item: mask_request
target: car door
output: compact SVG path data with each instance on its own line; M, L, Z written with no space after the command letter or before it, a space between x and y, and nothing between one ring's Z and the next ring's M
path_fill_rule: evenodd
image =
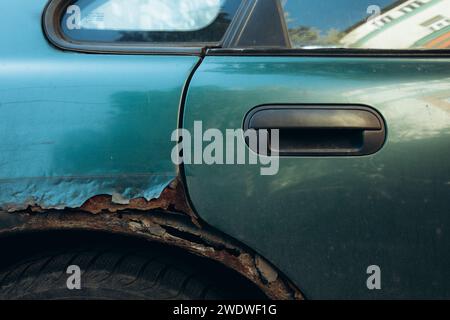
M203 130L217 129L225 135L226 129L244 129L246 123L258 121L248 116L260 111L257 128L279 129L280 158L278 172L273 175L262 175L260 166L247 163L225 165L223 161L212 163L185 163L186 182L193 205L205 221L241 241L272 262L299 286L307 298L450 298L450 231L450 59L448 52L450 0L382 1L313 1L282 1L255 1L246 19L225 48L209 50L190 83L184 113L184 128L193 132L200 122ZM203 147L212 140L204 138ZM374 129L378 138L372 139Z
M219 1L208 3L193 1L183 7L179 1L142 1L126 4L122 1L111 0L107 1L22 0L14 3L1 1L0 11L6 13L1 22L2 45L0 54L0 208L11 211L25 210L29 207L44 208L78 208L91 198L101 195L111 196L114 203L125 204L136 198L154 199L178 176L177 167L170 157L174 142L170 140L172 132L178 128L178 116L185 83L200 60L202 48L206 43L212 45L221 39L236 11L236 5L225 6ZM43 30L39 23L43 16Z

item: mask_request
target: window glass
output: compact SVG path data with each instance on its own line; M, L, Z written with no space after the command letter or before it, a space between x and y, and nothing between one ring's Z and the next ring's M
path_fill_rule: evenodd
M393 49L450 49L450 0L318 0L280 0L283 8L290 38L293 47L306 49L323 48Z
M237 0L79 0L71 2L66 6L61 19L61 27L63 32L68 38L79 41L112 42L173 42L177 43L210 42L219 42L224 35L234 16L241 1Z

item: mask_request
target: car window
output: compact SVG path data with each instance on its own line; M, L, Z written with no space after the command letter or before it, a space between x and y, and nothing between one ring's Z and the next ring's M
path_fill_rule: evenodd
M212 43L220 42L231 22L242 0L77 0L68 2L61 14L60 24L63 35L71 40L86 42L104 42L108 43L137 42L173 44Z
M322 48L390 49L450 49L450 0L329 0L281 0L290 40L293 48L311 49Z

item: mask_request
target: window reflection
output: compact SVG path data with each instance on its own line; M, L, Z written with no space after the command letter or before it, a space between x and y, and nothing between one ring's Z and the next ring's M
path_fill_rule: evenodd
M242 0L74 0L66 7L60 21L60 26L64 36L72 41L102 43L145 43L157 46L165 44L180 46L199 46L205 43L216 45L221 41L240 5Z
M218 16L224 1L225 0L105 0L89 1L81 0L74 3L81 8L81 28L89 30L110 30L133 31L194 31L205 27L212 23Z
M450 49L450 0L402 0L398 1L390 0L315 0L314 2L305 0L281 0L283 6L292 44L296 48L350 48L373 49Z

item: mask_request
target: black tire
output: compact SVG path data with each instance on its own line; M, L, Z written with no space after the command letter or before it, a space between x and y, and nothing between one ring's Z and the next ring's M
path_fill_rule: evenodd
M119 299L139 299L162 300L178 299L183 300L240 299L260 299L265 297L246 280L236 274L205 259L198 258L170 248L155 247L148 250L135 252L125 249L107 249L73 250L63 253L54 252L41 255L18 263L4 270L0 275L0 299L60 300L69 299L98 299L102 300ZM66 272L69 265L78 265L81 270L81 290L69 290L66 283L69 276Z

